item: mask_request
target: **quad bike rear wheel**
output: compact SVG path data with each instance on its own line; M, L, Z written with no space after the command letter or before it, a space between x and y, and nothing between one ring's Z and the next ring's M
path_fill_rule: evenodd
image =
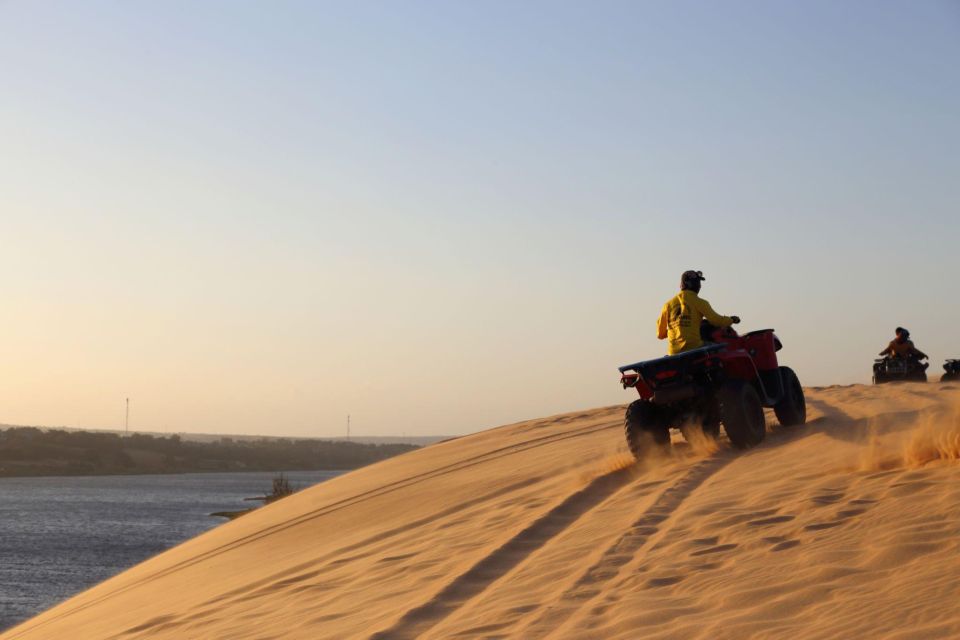
M680 430L687 442L691 442L692 438L697 437L690 431L697 428L707 437L714 440L719 438L721 423L720 405L718 400L715 398L709 401L702 413L693 423L688 423L680 426Z
M624 428L627 444L635 458L640 459L650 453L653 449L670 447L670 435L668 422L661 408L649 401L640 399L630 404L626 410Z
M942 382L948 382L960 380L960 373L948 373L943 374L940 380Z
M806 422L806 410L804 393L798 377L793 370L783 365L780 369L784 392L783 397L774 407L775 415L782 426L790 426L801 425Z
M756 390L751 384L738 380L731 380L723 385L719 392L721 415L722 422L728 436L733 445L741 449L746 449L757 445L765 439L766 432L765 417L761 400Z

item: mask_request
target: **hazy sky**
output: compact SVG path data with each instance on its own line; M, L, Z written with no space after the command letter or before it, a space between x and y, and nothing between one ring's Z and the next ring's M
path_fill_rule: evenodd
M341 435L350 412L355 434L456 434L536 416L633 400L619 385L616 366L666 352L655 336L655 319L686 268L702 269L708 277L702 294L722 313L742 315L744 330L774 326L785 345L781 355L807 385L866 382L874 356L903 324L939 370L944 357L960 357L960 263L960 2L865 2L68 2L0 1L0 293L0 423L122 427L124 398L131 397L131 427L157 430L309 435Z

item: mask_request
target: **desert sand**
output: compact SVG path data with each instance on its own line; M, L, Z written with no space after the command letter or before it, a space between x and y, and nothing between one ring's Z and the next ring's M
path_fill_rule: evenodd
M441 443L341 476L212 530L84 592L2 635L2 639L367 638L957 638L960 630L960 385L928 384L807 388L809 424L785 429L768 414L768 439L756 449L740 453L725 443L686 443L677 433L672 454L635 464L626 452L622 434L622 406L600 408L506 426Z

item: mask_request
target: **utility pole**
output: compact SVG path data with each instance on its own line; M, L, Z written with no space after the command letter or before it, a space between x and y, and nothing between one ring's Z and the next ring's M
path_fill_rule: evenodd
M127 437L129 434L129 405L130 401L129 398L126 398L126 407L125 426L125 430Z
M350 439L350 416L348 413L347 420L347 440L349 443Z

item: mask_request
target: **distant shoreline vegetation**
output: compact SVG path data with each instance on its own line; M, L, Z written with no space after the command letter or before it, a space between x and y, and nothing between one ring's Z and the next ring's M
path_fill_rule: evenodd
M159 436L136 433L125 435L116 433L18 427L0 429L0 477L68 476L260 471L323 470L351 470L419 448L409 444L374 444L328 440L277 438L237 439L226 437L204 442L182 439L179 435Z

